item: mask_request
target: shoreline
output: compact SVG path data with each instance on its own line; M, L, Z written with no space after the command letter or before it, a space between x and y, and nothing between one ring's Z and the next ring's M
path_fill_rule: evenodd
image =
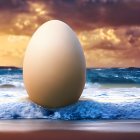
M118 121L114 120L108 121L104 120L100 121L99 120L89 121L70 121L52 120L40 119L36 120L30 119L24 119L22 120L0 120L0 139L9 140L13 139L22 140L32 139L36 140L40 139L43 140L47 139L54 140L58 139L65 140L69 140L73 139L80 140L86 140L84 139L91 140L125 140L123 139L130 140L139 140L140 136L140 120L129 120L121 121L123 120Z

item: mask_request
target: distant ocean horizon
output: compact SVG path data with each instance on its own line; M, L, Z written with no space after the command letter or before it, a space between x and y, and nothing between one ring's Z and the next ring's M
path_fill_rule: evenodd
M35 119L48 119L71 120L101 120L108 119L106 120L119 119L140 119L140 68L128 67L130 68L87 68L86 72L87 74L85 87L83 92L78 102L72 105L62 108L54 109L50 109L44 108L26 99L27 95L24 85L23 81L22 68L2 66L0 66L0 119L28 119L26 118Z

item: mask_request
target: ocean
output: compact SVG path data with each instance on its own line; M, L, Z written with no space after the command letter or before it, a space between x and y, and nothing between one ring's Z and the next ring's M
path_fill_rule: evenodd
M22 74L22 69L10 68L2 68L0 71L0 119L44 119L67 120L112 120L140 119L140 68L106 68L97 69L93 68L91 69L87 69L87 74L85 87L83 92L78 102L72 105L62 108L54 109L50 109L44 108L26 99L27 98L27 94L24 86Z

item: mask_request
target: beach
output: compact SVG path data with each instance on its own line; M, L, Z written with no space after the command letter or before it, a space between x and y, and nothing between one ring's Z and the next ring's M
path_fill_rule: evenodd
M93 140L139 140L140 136L140 121L138 120L133 120L129 121L129 120L124 121L118 120L120 121L111 120L113 121L101 121L97 120L93 121L83 121L85 120L79 121L70 121L50 120L41 119L39 120L6 120L0 121L0 139L9 140L25 140L29 139L40 140L38 139L45 140L47 139L52 140L60 140L58 139L65 140L70 140L74 139L79 140L86 140L84 139Z

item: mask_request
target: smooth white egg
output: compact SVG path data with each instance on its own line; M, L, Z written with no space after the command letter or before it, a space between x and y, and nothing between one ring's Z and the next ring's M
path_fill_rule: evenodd
M51 20L41 25L33 35L26 50L24 59L23 68L23 75L25 87L30 99L34 102L44 107L53 108L66 106L76 102L79 98L82 93L85 83L86 71L86 67L84 54L82 48L78 39L75 33L68 25L61 21L57 20Z

